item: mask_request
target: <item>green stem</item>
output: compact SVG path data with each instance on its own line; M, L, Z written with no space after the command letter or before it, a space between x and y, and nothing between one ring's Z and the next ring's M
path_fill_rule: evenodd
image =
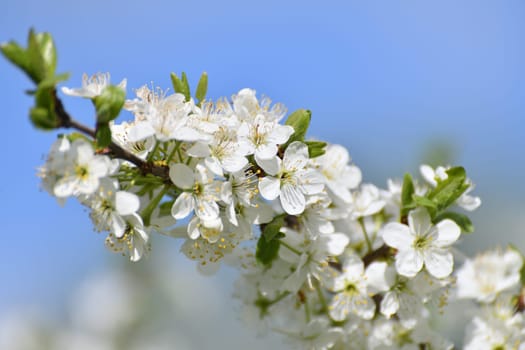
M153 210L157 207L159 203L168 191L170 186L166 185L157 195L157 196L152 199L146 208L142 211L141 215L144 221L144 226L149 226L150 224L151 217Z
M367 246L368 252L370 252L373 250L372 245L365 226L364 219L363 217L359 217L358 220L359 223L362 229L363 233Z
M269 302L269 304L270 306L275 304L279 302L290 294L291 293L287 291L285 292L284 292L273 300Z
M182 143L181 141L176 141L175 145L173 149L168 156L166 161L168 165L170 163L175 154L178 150L180 147Z
M300 255L303 253L301 252L295 248L291 246L287 243L281 240L280 243L282 245L294 253L298 255Z
M309 323L311 319L311 314L308 302L308 300L307 298L304 302L304 306L305 312L306 322Z
M156 140L153 150L148 154L147 161L151 161L153 158L155 154L159 147L160 143L158 140Z
M322 290L321 291L321 286L318 280L316 280L315 283L315 288L317 292L319 300L322 306L323 310L323 311L328 313L328 305L326 301L325 297ZM328 316L330 317L329 314Z

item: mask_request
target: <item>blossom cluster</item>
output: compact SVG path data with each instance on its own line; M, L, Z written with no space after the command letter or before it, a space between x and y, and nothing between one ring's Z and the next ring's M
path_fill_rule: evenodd
M182 239L182 252L190 259L197 261L200 272L213 273L224 261L242 271L235 295L242 303L242 316L260 331L269 329L282 333L300 348L325 349L453 349L453 343L432 330L433 314L447 303L449 296L474 299L483 309L473 320L466 337L469 349L483 349L489 336L493 345L484 348L525 349L523 314L524 293L520 276L524 259L515 251L490 253L467 263L454 275L454 246L461 236L472 231L472 223L462 211L475 211L482 201L469 193L475 188L462 167L420 167L422 181L415 181L409 174L402 180L389 180L385 190L362 181L362 173L343 146L304 139L311 115L302 109L287 116L286 107L258 97L253 89L243 89L231 97L214 101L189 97L182 92L169 93L144 86L136 90L136 98L124 102L124 108L135 117L131 122L110 122L112 147L100 148L93 140L77 134L60 137L52 147L46 163L40 170L44 188L61 201L73 195L88 208L96 231L108 232L105 245L137 262L150 251L151 235L158 233ZM65 94L96 100L109 85L109 75L97 75L91 78L85 77L81 89L62 88ZM117 156L114 147L128 152L149 166L165 169L165 176L149 173L129 159ZM127 88L124 80L118 88Z

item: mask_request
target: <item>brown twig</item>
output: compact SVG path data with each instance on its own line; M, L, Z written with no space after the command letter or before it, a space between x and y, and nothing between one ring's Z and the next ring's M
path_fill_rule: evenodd
M388 246L384 244L382 246L366 254L363 258L363 260L365 267L371 264L372 262L382 258L387 258L393 255L393 249Z
M169 167L164 165L156 165L152 162L146 161L140 158L113 142L112 141L108 147L113 157L119 158L130 162L139 168L143 174L150 174L162 178L164 182L171 183L169 176ZM55 105L55 112L59 120L59 123L58 127L71 128L79 131L95 139L96 135L96 131L95 130L84 125L73 119L65 109L62 102L54 89L53 93L53 97Z

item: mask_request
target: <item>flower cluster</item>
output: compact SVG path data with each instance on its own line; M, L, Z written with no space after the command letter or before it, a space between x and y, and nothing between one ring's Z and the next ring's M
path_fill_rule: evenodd
M491 341L490 349L519 345L524 341L523 322L522 257L513 251L485 255L465 264L457 273L456 292L454 272L454 245L463 234L473 232L472 224L466 215L456 209L473 211L481 204L480 199L469 194L475 188L462 167L439 167L421 166L422 181L416 181L408 174L401 180L389 180L386 190L362 181L361 172L343 146L305 139L311 112L302 109L288 115L284 106L256 96L255 90L243 89L229 99L207 100L198 92L195 99L190 96L187 82L172 76L176 93L171 94L144 86L136 90L136 97L121 104L135 117L132 121L117 123L112 120L108 123L111 139L108 147L100 147L98 129L95 141L75 133L59 138L52 147L46 163L40 170L44 188L60 200L73 196L89 209L96 230L109 232L105 243L111 250L128 255L131 261L139 261L150 249L151 235L158 233L182 239L182 252L190 259L197 261L200 272L213 273L223 260L239 269L241 274L235 296L242 302L244 318L260 331L271 329L284 334L300 348L321 349L452 349L454 345L430 327L435 310L444 307L451 293L459 298L472 298L482 305L482 312L473 319L465 342L470 349L480 349ZM102 105L110 87L108 74L84 79L81 89L62 89L65 94L93 99L96 106ZM126 89L124 80L117 88Z
M472 260L467 260L457 272L457 286L456 297L462 299L469 299L476 302L477 309L467 329L464 345L464 349L468 350L501 349L525 349L525 288L520 282L520 272L524 264L523 257L516 251L510 248L505 251L490 251L479 255Z

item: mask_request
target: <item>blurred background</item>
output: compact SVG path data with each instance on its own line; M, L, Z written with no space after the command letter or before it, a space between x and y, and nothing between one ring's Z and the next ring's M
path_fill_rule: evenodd
M387 177L401 177L407 171L417 174L419 163L441 161L463 165L477 186L473 194L483 197L483 205L473 216L476 232L464 238L460 249L469 255L495 245L506 246L510 241L525 252L525 20L525 3L519 0L413 1L278 1L250 2L238 0L204 1L127 1L3 0L0 15L0 42L12 39L25 43L29 27L53 33L59 52L58 72L72 72L68 87L80 86L82 73L110 72L115 83L128 78L128 97L144 83L170 88L169 72L187 72L194 86L203 70L209 72L209 98L231 95L247 86L287 106L290 111L306 107L314 113L309 136L345 145L364 174L364 180L385 188ZM150 258L135 265L104 249L104 236L93 233L87 213L72 200L61 209L50 195L41 191L36 173L57 134L37 132L29 123L28 111L33 101L22 92L32 86L28 79L0 58L0 99L2 107L4 153L0 175L2 250L0 257L0 349L42 349L29 342L49 343L49 328L63 329L52 349L113 349L109 337L99 335L106 329L115 329L137 349L242 349L285 348L275 336L258 339L239 322L232 296L235 273L225 268L212 278L197 275L194 264L181 257L174 239L155 238ZM70 113L89 124L94 113L88 101L69 98L64 100ZM122 311L122 319L110 316Z

